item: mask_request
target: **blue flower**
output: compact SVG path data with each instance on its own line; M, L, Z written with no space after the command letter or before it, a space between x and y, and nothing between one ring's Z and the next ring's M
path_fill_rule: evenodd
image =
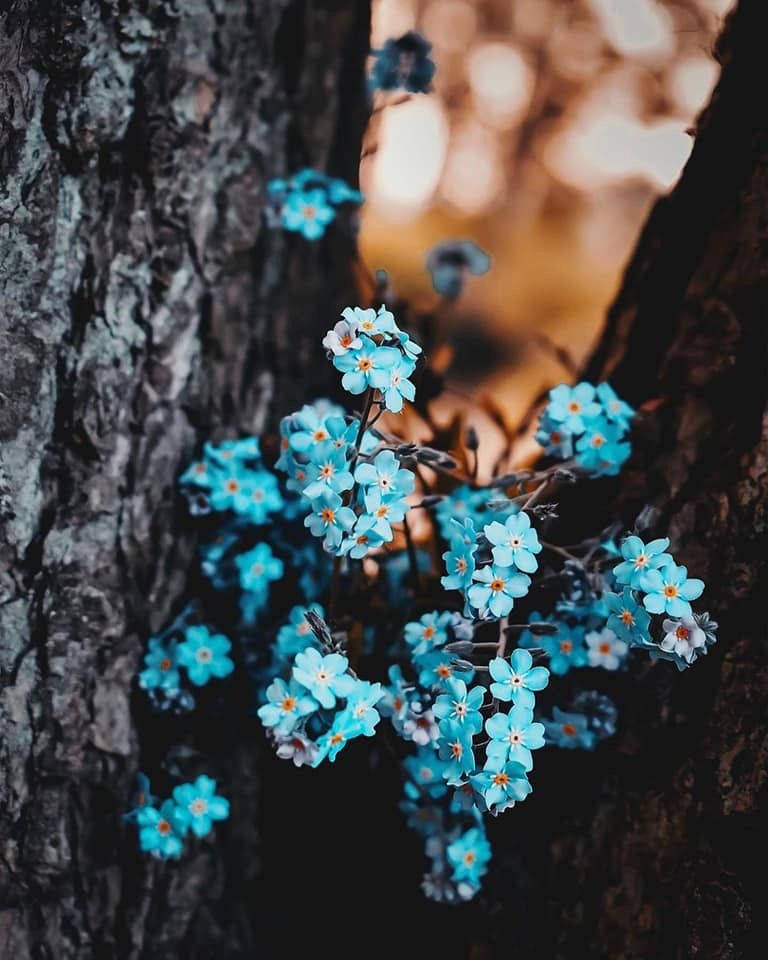
M379 346L367 336L362 336L362 347L355 349L350 349L344 355L334 356L333 363L336 368L343 373L342 382L343 388L353 394L360 394L369 388L386 389L389 383L391 369L399 363L402 356L399 350L393 347Z
M186 668L190 681L197 686L205 685L212 677L222 678L227 676L234 670L234 664L227 654L231 647L229 639L222 634L211 634L206 626L191 626L186 629L184 642L180 643L177 650L179 664Z
M459 838L448 845L446 852L448 860L452 868L452 876L455 882L467 881L475 885L486 872L488 863L491 858L491 848L484 831L483 826L473 826L463 834Z
M635 414L634 409L628 404L617 396L614 390L606 381L598 385L596 390L597 396L602 405L604 414L607 419L615 423L625 432L629 430L631 421Z
M492 770L485 770L470 777L473 786L482 797L490 813L498 813L512 806L515 802L522 801L532 792L532 788L527 778L525 769L522 764L515 762L508 762L498 769Z
M317 742L318 753L312 763L313 767L317 766L326 758L333 763L337 755L346 745L350 740L363 735L364 729L362 724L349 708L336 714L332 726Z
M350 203L360 205L364 202L364 195L359 191L349 186L344 180L337 178L327 178L327 185L328 195L332 204L339 206L343 204Z
M316 711L318 706L314 699L308 697L302 687L292 679L289 685L280 678L276 678L269 686L266 691L266 695L269 702L260 707L257 712L265 727L274 728L280 734L290 734L300 719Z
M309 647L296 655L292 672L294 679L307 689L322 706L328 709L335 707L337 697L347 697L354 689L356 680L347 673L348 661L346 657L337 653L328 654L324 656L315 648Z
M545 412L540 419L535 439L543 447L549 455L568 460L573 454L573 434L565 428L563 424L552 419Z
M139 685L146 690L162 689L167 690L178 690L180 683L180 678L178 669L176 645L172 643L167 644L158 638L153 637L149 639L148 650L144 658L145 669L139 673Z
M239 571L240 584L243 590L257 592L262 596L266 595L269 582L281 579L284 573L284 566L282 561L273 555L271 548L267 543L257 543L251 550L239 555L235 559L235 563Z
M571 629L564 623L558 623L558 633L538 638L538 645L549 655L549 668L552 673L558 675L564 675L572 668L587 666L587 654L583 641L583 633L577 628Z
M623 541L620 548L623 561L613 568L614 575L619 584L627 584L636 589L640 589L640 582L642 575L650 569L654 569L673 562L671 555L665 552L669 544L669 538L662 538L651 541L647 546L638 536L628 536Z
M457 667L457 659L455 655L440 650L421 655L416 658L417 665L420 669L419 678L419 683L426 688L436 687L444 691L449 691L448 683L459 673L463 674L466 681L470 681L475 670Z
M183 844L175 823L176 806L173 801L169 799L164 802L159 810L152 806L146 806L140 810L137 816L137 821L139 828L139 843L142 851L147 852L160 859L178 858L182 851Z
M543 725L533 721L533 710L517 705L512 707L508 713L498 713L488 718L485 723L485 729L491 739L486 748L487 761L484 769L495 771L502 769L509 760L521 765L526 772L533 768L532 750L541 748L545 743Z
M364 499L367 510L373 511L380 505L382 497L394 495L401 497L411 493L415 484L414 474L409 470L400 467L400 463L392 450L383 450L369 463L361 463L355 468L354 480L365 488Z
M608 670L617 670L625 658L628 651L628 646L626 642L618 638L612 629L606 627L601 630L587 632L585 636L587 647L588 662L591 667L601 667Z
M352 509L343 505L342 497L326 486L311 502L311 513L304 519L304 525L309 528L312 534L317 537L324 537L324 548L330 552L336 552L342 543L343 535L352 529L356 521L357 517Z
M378 487L370 487L365 491L366 508L375 520L374 530L387 541L391 541L394 537L391 524L401 522L410 509L410 505L397 493L382 495Z
M212 486L211 474L207 460L202 460L191 463L187 469L179 478L179 483L181 486L190 485L198 487L208 491Z
M637 601L630 587L625 587L622 594L605 593L603 597L610 613L606 624L617 635L633 646L649 646L651 642L649 635L650 616L646 611Z
M693 615L690 601L698 598L703 592L705 585L702 580L695 578L688 578L686 567L670 563L659 569L650 569L640 579L640 587L647 594L643 599L644 607L651 613L666 613L672 617L684 617Z
M354 528L341 545L341 553L346 554L354 559L362 559L372 550L382 545L386 540L377 527L377 518L370 515L364 515L358 518Z
M250 522L257 525L265 523L270 515L282 509L284 501L279 491L277 479L271 472L265 470L251 471L245 482L244 487L239 496L234 497L233 508L236 513L248 518Z
M367 681L357 680L352 690L348 695L346 710L350 712L352 716L360 725L364 736L369 737L374 736L376 726L380 719L380 714L375 708L384 695L384 690L381 683L371 683Z
M347 323L361 334L371 337L381 335L394 334L396 327L394 315L387 309L385 305L381 305L378 312L373 308L348 307L343 310L341 315Z
M476 534L472 518L465 518L463 525L456 521L452 521L450 541L450 550L442 554L446 569L446 576L441 578L441 584L447 590L460 590L465 593L472 585L472 580L476 567L474 555L477 549Z
M428 653L445 644L448 640L448 629L452 622L452 613L448 611L444 612L433 611L424 615L417 621L409 622L404 629L404 638L406 642L412 649L414 655L419 656Z
M601 406L595 399L596 392L593 384L582 382L573 387L562 384L549 391L549 403L546 409L546 415L549 419L561 424L568 431L573 434L581 434L585 428L585 419L598 417L601 412Z
M374 52L376 59L372 69L370 80L372 88L387 91L401 89L416 93L427 93L437 67L429 57L432 45L415 31L409 31L397 39L391 38L387 40L383 48Z
M426 267L431 276L433 287L437 293L449 300L456 300L461 293L466 274L481 275L487 272L491 263L491 257L473 242L466 240L446 242L435 247L429 252L426 261Z
M514 600L524 596L528 593L531 581L527 575L516 571L513 567L501 566L495 563L476 570L472 579L477 582L469 589L469 602L482 613L487 609L494 618L501 618L507 616L514 606Z
M576 441L577 461L583 468L599 475L612 476L617 475L621 466L628 458L631 452L631 444L621 441L621 428L600 417L585 422L585 433Z
M298 653L310 646L313 640L313 634L310 626L306 618L306 612L311 611L323 618L325 613L321 605L314 603L307 607L298 605L293 607L289 614L289 623L280 627L276 640L276 652L283 658L292 658Z
M532 655L526 650L518 648L512 652L509 664L505 659L497 657L491 660L489 664L490 675L495 682L490 685L491 694L497 699L506 702L512 700L516 705L532 709L535 701L535 693L545 688L549 681L549 672L546 668L539 666L534 667Z
M249 471L238 462L227 463L226 468L219 468L210 478L209 498L212 509L216 511L234 510L234 505L237 498L242 496L248 480Z
M389 684L384 687L383 694L379 709L384 715L392 717L394 723L404 718L409 706L409 694L413 689L413 684L406 681L399 665L395 664L389 667L388 672Z
M190 829L197 837L203 837L211 831L214 821L226 820L229 816L229 801L223 797L216 795L216 781L205 775L199 775L193 783L181 784L173 789L173 799L177 807L173 814L174 824L182 836Z
M284 228L289 231L301 233L307 240L316 240L322 237L328 225L335 217L335 211L328 201L327 195L323 189L313 189L306 191L290 191L285 198L282 209L282 223Z
M593 731L589 729L588 718L581 714L564 712L555 706L552 720L543 720L548 744L569 749L593 749L596 737Z
M204 455L209 461L222 467L226 467L233 462L240 462L249 461L253 462L260 461L261 457L259 438L254 435L236 440L228 440L216 445L209 443L204 444Z
M439 723L440 737L438 743L439 757L445 764L443 776L450 785L455 785L461 783L466 775L471 774L475 768L475 760L472 747L473 735L473 730L465 724L447 718Z
M420 748L416 754L406 757L403 763L406 772L412 781L434 798L444 796L447 792L443 777L443 772L446 764L440 759L438 754L432 746L425 746Z
M330 489L337 493L343 492L352 488L354 482L352 475L349 471L345 451L336 447L331 441L326 441L312 449L310 453L310 461L307 467L307 474L308 482L303 492L306 497L311 500L319 496L324 489Z
M415 397L415 388L412 382L408 379L414 372L416 365L412 359L402 356L399 361L389 369L389 380L382 390L385 408L394 413L398 413L402 411L404 399L413 402Z
M530 519L527 513L521 512L508 517L504 524L494 521L484 527L485 536L493 546L492 555L495 563L502 567L514 567L525 573L533 573L538 569L538 563L534 555L540 553L542 548L536 531L531 525Z
M459 678L452 678L447 685L449 692L437 696L433 709L434 715L442 720L451 720L465 726L474 733L479 733L483 726L483 720L480 711L486 693L483 687L477 686L468 691L465 682Z

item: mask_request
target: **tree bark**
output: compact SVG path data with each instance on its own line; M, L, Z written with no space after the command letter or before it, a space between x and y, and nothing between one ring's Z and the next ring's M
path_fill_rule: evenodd
M643 507L652 507L653 535L670 535L677 559L708 584L698 605L720 622L719 641L708 656L681 674L669 662L646 667L640 680L615 678L613 691L622 715L619 735L590 756L547 756L535 771L535 805L525 804L516 823L503 824L523 888L506 892L492 932L478 938L503 957L504 928L521 932L514 942L517 958L563 957L736 960L764 956L767 918L763 867L768 838L766 802L768 739L765 597L768 586L767 516L768 492L768 115L755 101L768 83L768 7L760 0L741 0L716 46L723 73L710 104L698 120L693 153L675 190L656 204L641 235L603 335L585 373L594 382L607 378L621 395L644 412L633 434L634 458L617 481L576 489L562 505L561 515L578 509L594 523L621 517L629 530Z
M352 299L354 240L336 229L316 246L263 225L266 180L310 164L354 183L367 109L363 68L368 47L369 11L366 0L151 0L129 5L115 0L8 0L0 5L0 271L3 299L0 399L0 956L34 958L253 956L255 924L240 903L229 906L225 864L255 858L256 829L243 824L169 873L137 853L135 836L121 822L136 770L156 735L130 697L146 637L165 623L183 593L193 548L174 489L178 472L206 438L257 431L314 389L317 330ZM236 808L249 802L248 758L224 744L222 765L245 767L231 799Z

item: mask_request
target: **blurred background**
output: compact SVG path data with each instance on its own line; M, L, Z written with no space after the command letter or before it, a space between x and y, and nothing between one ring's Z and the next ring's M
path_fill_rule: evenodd
M440 327L452 347L445 359L449 389L439 401L438 413L470 408L469 419L484 437L494 433L480 407L483 395L492 393L512 424L539 391L570 377L549 344L565 347L579 362L590 352L642 225L655 198L673 186L692 149L691 126L710 95L719 71L711 48L733 0L374 0L372 48L413 28L430 40L437 69L433 92L427 95L377 94L360 167L365 197L361 241L363 256L371 269L386 268L397 293L424 308L438 303L423 263L431 246L449 239L470 238L491 254L494 263L488 275L471 279L457 304L440 308Z

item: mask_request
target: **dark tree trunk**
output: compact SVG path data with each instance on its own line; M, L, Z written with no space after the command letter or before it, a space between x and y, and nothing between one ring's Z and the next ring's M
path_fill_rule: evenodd
M2 286L0 414L0 957L37 958L253 956L255 919L227 887L227 863L239 862L246 877L255 857L255 828L241 825L170 872L141 857L120 819L140 757L152 749L153 731L131 705L131 691L147 634L161 626L183 593L192 545L181 524L174 479L205 437L259 429L281 409L292 408L312 385L317 331L352 298L353 240L336 231L315 246L262 225L266 180L310 164L355 182L366 107L363 69L368 43L369 4L363 0L104 0L8 0L0 4L0 279ZM250 760L224 741L220 763L246 774ZM247 808L252 780L232 777L233 805Z
M656 509L652 533L670 536L679 561L708 583L699 607L720 621L720 639L709 656L681 675L669 662L649 667L638 683L616 679L615 695L623 716L619 736L589 757L547 757L537 770L534 799L515 824L504 825L510 848L516 844L526 891L510 891L493 939L501 957L502 927L521 931L512 941L517 958L643 958L727 960L764 957L768 931L764 866L768 843L768 681L765 603L768 578L768 119L760 91L768 90L768 6L761 0L742 0L716 46L724 71L711 103L698 121L694 150L678 186L655 206L633 256L605 332L586 372L591 380L609 379L620 394L645 411L633 437L636 456L617 482L576 489L565 504L606 523L618 515L629 529L644 506Z

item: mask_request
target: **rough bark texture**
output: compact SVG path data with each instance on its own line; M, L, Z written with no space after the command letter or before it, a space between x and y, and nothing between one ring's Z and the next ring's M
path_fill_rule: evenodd
M658 510L653 532L670 535L678 559L708 583L699 605L721 622L720 641L709 656L681 675L667 662L649 668L638 684L614 680L623 723L617 740L589 757L549 757L537 768L535 800L504 833L517 848L527 894L509 893L493 941L494 955L505 956L503 928L525 931L513 940L517 957L700 958L723 960L764 957L767 919L763 865L768 839L768 738L765 598L768 585L768 379L768 113L754 107L756 93L768 85L768 9L762 0L743 0L729 20L716 50L724 70L714 97L698 123L694 150L678 186L655 206L640 239L587 376L591 380L609 379L622 396L646 410L634 436L637 455L617 483L576 490L561 512L576 507L593 520L620 515L629 528L647 503Z
M180 528L174 478L205 436L259 430L277 409L291 407L312 384L317 329L350 299L353 241L336 233L315 246L262 225L266 180L309 164L355 181L365 106L363 67L368 44L368 4L362 0L39 0L4 0L0 5L0 282L2 286L0 396L0 942L2 957L70 958L253 955L253 923L228 909L225 863L247 855L255 837L240 830L168 874L137 856L120 818L141 753L152 748L153 732L132 709L131 690L147 633L161 626L181 594L193 544ZM228 758L245 769L248 758Z

